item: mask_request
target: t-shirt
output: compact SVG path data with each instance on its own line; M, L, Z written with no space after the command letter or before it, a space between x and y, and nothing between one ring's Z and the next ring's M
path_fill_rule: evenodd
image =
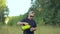
M32 27L37 27L36 23L33 19L31 20L30 20L27 18L24 19L20 22L26 22ZM23 34L34 34L34 31L30 31L30 29L26 29L28 30L23 31Z

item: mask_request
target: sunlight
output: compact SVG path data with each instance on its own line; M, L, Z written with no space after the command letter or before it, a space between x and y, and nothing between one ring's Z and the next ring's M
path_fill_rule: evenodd
M9 16L18 16L22 14L26 13L31 6L31 0L7 0L7 5L9 9Z

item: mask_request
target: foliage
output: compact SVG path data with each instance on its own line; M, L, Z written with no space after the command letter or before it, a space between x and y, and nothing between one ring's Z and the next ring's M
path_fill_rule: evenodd
M8 25L12 26L16 26L18 24L16 23L20 21L25 17L22 15L18 16L15 16L9 17L9 20Z
M8 15L9 10L7 6L6 5L6 0L0 0L0 22L3 22L3 25L5 20L5 15ZM5 12L5 13L4 14L4 12ZM6 12L7 12L7 13L6 14Z
M37 0L32 4L32 6L29 8L28 12L26 14L19 16L19 18L18 17L17 18L16 17L12 17L10 20L9 23L12 23L13 24L12 22L16 23L16 22L18 22L18 20L20 20L22 19L28 15L28 12L29 12L32 10L35 12L35 17L34 18L36 22L40 25L42 25L42 24L60 25L60 4L59 3L60 3L60 0ZM15 20L18 19L17 21ZM16 22L13 21L16 21Z
M33 4L31 8L30 7L29 12L30 10L34 10L36 14L36 16L37 22L41 23L38 21L42 21L39 19L42 19L44 25L45 24L49 24L56 25L60 25L60 15L59 17L60 13L60 3L59 5L60 1L60 0L36 0Z

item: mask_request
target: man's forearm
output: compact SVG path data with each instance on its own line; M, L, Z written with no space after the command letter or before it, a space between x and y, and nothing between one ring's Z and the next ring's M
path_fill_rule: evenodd
M25 23L21 22L16 23L19 25L23 25Z
M23 22L19 22L16 24L21 25L25 24L25 25L29 23Z

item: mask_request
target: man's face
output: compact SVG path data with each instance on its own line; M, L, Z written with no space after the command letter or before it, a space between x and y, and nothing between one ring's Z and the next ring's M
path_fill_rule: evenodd
M35 14L30 14L30 19L33 19L34 15Z
M35 14L32 10L31 12L29 12L28 18L30 19L34 19L33 18Z

